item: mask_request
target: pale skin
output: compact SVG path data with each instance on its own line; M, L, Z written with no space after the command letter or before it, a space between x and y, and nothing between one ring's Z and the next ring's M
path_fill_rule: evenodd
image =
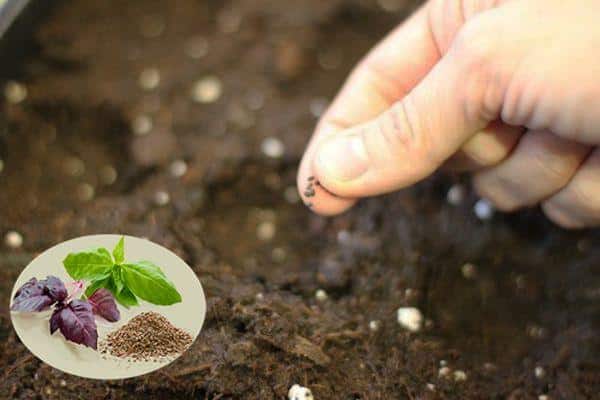
M302 198L316 212L323 215L338 215L353 206L358 199L395 191L420 181L442 167L471 171L475 190L505 212L539 204L549 219L566 229L600 226L600 66L600 1L593 0L430 0L405 22L393 31L360 62L319 122L301 163L298 175L298 185ZM304 193L310 175L319 181L314 196L307 198Z

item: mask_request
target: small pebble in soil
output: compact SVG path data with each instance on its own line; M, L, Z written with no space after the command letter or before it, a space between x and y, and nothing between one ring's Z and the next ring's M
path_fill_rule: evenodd
M328 99L324 98L319 97L319 98L312 99L309 104L309 109L311 113L315 118L319 118L324 113L327 108L328 104Z
M194 36L187 40L184 46L184 51L187 56L193 59L199 59L205 56L208 52L209 47L208 42L203 36Z
M546 330L545 328L535 324L529 324L526 328L526 333L531 337L535 339L543 339L546 335Z
M227 108L227 120L235 127L239 129L246 129L250 128L255 125L256 119L253 113L248 110L244 104L238 102L234 102L229 104Z
M61 379L59 383L61 387L66 387L67 385L67 384L66 380L62 379Z
M342 229L336 234L337 242L341 245L350 245L352 241L352 235L348 230L344 229Z
M170 164L169 169L170 174L174 177L177 178L181 177L185 175L188 169L187 163L183 160L179 159L175 160Z
M28 92L26 86L21 83L14 81L10 81L6 83L4 90L4 94L6 99L9 103L16 104L20 103L26 99Z
M426 385L427 389L433 392L437 391L436 390L436 389L435 385L431 383L427 383Z
M113 166L109 165L105 165L100 169L99 174L101 182L105 185L111 185L115 183L117 179L118 175L117 171L116 170Z
M414 307L402 307L397 310L397 320L400 325L406 329L412 332L417 332L421 330L422 325L423 321L423 317L421 311Z
M328 296L325 290L321 289L319 289L315 292L315 296L316 300L320 301L324 301L328 299Z
M454 380L457 382L463 382L467 380L467 375L464 371L460 370L456 370L453 374Z
M165 22L163 17L159 15L145 15L140 21L140 32L143 37L148 38L156 38L162 35L165 29Z
M0 172L1 174L4 168L4 162L1 158L0 161Z
M281 184L281 176L275 172L270 172L272 173L266 173L264 176L264 184L270 189L274 191L278 190L280 188Z
M76 190L76 194L78 199L83 202L87 202L93 199L95 195L95 189L91 184L87 183L82 183L77 186Z
M536 366L534 370L534 375L535 373L536 378L540 379L544 378L546 374L544 368L540 366Z
M299 385L300 384L295 384L289 389L288 396L288 400L314 400L314 397L310 389Z
M5 234L5 236L4 241L7 247L15 249L21 247L23 243L23 237L19 232L15 231L10 231Z
M261 92L257 90L251 90L247 95L245 99L246 106L253 111L257 111L261 109L264 105L265 101L265 95Z
M283 143L279 138L273 137L267 137L262 141L261 146L261 150L265 156L272 158L280 158L284 155L285 151L285 147Z
M454 206L458 206L462 204L466 196L466 190L464 186L460 184L453 184L449 189L446 196L446 199L449 204Z
M440 367L443 367L448 365L447 361L445 360L440 360L439 363Z
M279 76L284 79L289 80L299 77L304 70L307 64L307 55L305 50L298 42L286 39L277 44L274 60L275 62L275 66Z
M380 321L376 320L371 320L369 323L369 327L370 331L375 332L379 330L380 326Z
M487 362L483 364L483 369L487 372L495 372L497 369L496 365L492 363L488 362Z
M450 375L451 371L450 367L444 366L438 369L438 377L443 378L447 377Z
M256 294L255 297L257 301L261 301L264 300L264 294L261 292L260 292Z
M327 49L329 50L324 50L318 53L317 58L318 62L322 69L327 70L334 70L338 68L342 63L342 55L340 51L336 49Z
M472 279L476 276L477 272L475 265L471 263L465 263L461 268L461 270L462 274L465 279Z
M493 216L495 212L495 209L491 202L485 199L479 199L475 204L473 210L478 219L485 221L490 220Z
M145 90L152 90L157 88L160 83L160 71L156 68L146 68L142 70L138 79L138 82L141 88Z
M260 223L259 223L257 227L256 233L258 238L262 241L268 241L272 239L275 235L276 231L276 227L274 223L270 221L264 221Z
M397 12L403 9L408 3L404 0L377 0L377 2L380 8L385 11L391 13Z
M287 256L287 252L281 247L276 247L272 250L271 254L271 258L274 262L279 263L283 262L286 260Z
M242 17L240 13L236 10L229 8L224 8L217 16L217 22L219 29L222 33L234 33L238 31L241 25Z
M68 157L64 159L62 167L65 174L73 177L77 177L82 176L85 172L85 164L80 158L76 157Z
M221 97L222 91L222 84L219 78L215 76L207 76L195 82L192 87L191 94L192 100L198 103L204 104L213 103L217 101Z
M522 290L523 290L526 288L527 282L526 278L524 275L520 274L514 278L514 282L517 289Z
M167 205L170 201L170 194L165 191L157 191L154 195L154 204L159 207Z
M153 127L153 123L151 118L147 115L139 115L134 118L131 124L131 129L135 135L140 136L146 135L152 131Z
M287 202L291 204L297 204L300 200L300 199L297 188L294 186L288 186L284 191L284 197Z
M550 397L546 395L539 395L538 398L538 400L550 400Z

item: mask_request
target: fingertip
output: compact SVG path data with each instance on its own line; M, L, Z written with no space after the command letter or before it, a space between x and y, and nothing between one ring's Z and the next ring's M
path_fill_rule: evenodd
M579 221L571 216L566 212L564 210L548 201L542 203L541 207L545 215L555 224L559 226L564 229L572 230L584 228L584 224Z
M320 182L316 175L312 173L310 164L303 161L297 177L297 186L300 197L305 205L317 214L325 216L333 216L344 212L351 208L356 203L357 199L346 198L335 195L326 189Z
M316 202L312 202L309 204L311 205L307 204L312 211L320 215L325 216L334 216L342 213L350 209L357 201L353 199L345 199L334 196L333 195L323 194L320 200Z

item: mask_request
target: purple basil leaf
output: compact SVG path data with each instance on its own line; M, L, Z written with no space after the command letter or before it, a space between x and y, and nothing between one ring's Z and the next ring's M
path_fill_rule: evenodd
M118 309L114 298L111 292L104 288L100 288L93 293L88 299L88 301L92 306L93 312L99 315L105 319L111 322L117 322L120 318L120 314Z
M60 312L64 306L63 304L57 306L51 316L50 321L50 333L53 334L59 327Z
M58 307L51 318L50 325L51 333L59 329L63 335L67 340L93 348L97 350L97 343L98 335L91 304L86 301L74 299L69 304Z
M35 278L32 278L18 289L15 294L11 308L12 311L31 312L36 312L43 311L56 301L46 292L45 287L42 283L44 281L39 281Z
M42 294L43 292L43 286L39 283L35 277L33 277L23 285L19 288L15 294L15 298L19 297L22 294L28 293L33 294Z
M65 300L68 294L65 286L62 281L58 278L54 276L47 276L46 280L41 280L39 283L46 287L45 292L54 300L59 302Z

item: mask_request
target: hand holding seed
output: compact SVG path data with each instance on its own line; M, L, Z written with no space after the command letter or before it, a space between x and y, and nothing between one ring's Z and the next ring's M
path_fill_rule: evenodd
M600 27L597 23L600 3L593 0L517 0L511 1L431 0L374 48L356 68L341 91L320 120L303 158L298 175L298 186L303 199L317 214L332 215L348 210L359 198L395 191L421 181L442 166L474 172L474 184L477 191L503 212L540 204L548 217L562 227L575 228L600 225L600 82L597 78L600 66L597 50L600 46Z

